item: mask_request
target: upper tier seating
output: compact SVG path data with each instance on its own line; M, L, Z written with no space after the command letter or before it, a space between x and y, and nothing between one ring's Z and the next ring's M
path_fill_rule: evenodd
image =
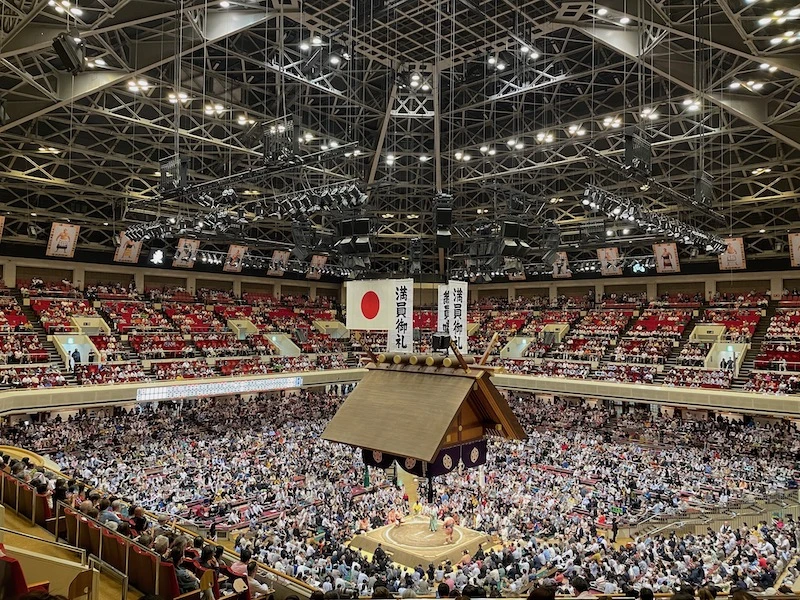
M0 335L0 364L25 364L43 362L47 362L49 357L41 342L35 334L28 334L18 333L16 334L4 334Z
M164 312L172 321L175 327L180 331L186 333L209 332L220 332L226 329L226 322L219 319L217 315L211 310L206 309L204 304L195 304L170 302L164 305Z
M69 317L100 317L88 300L68 299L33 299L30 306L38 316L44 329L47 333L70 332L73 328Z
M135 286L132 281L128 287L118 283L100 283L86 287L84 291L85 297L90 300L136 300L138 297Z
M45 281L38 277L34 277L30 280L17 280L17 287L20 291L23 297L81 297L80 292L75 289L70 281L65 280L61 281Z
M100 364L81 364L76 366L75 375L79 385L94 385L118 383L128 383L144 381L149 381L150 377L145 373L140 364L136 363L104 363Z
M734 342L745 343L750 341L761 318L760 310L756 309L706 309L699 320L700 322L709 323L726 326L726 339Z
M168 318L162 312L155 309L150 302L136 301L101 301L100 310L105 316L113 330L119 333L124 333L148 331L165 331L174 330L174 327Z
M669 386L684 387L718 389L730 389L733 376L732 371L697 369L679 367L671 369L665 376L664 384Z
M617 362L630 362L634 363L663 364L672 352L673 342L671 339L646 339L640 338L622 338L613 350L612 359Z
M794 309L778 309L770 321L765 337L769 340L784 340L795 341L800 339L800 310Z
M194 352L192 346L186 343L182 335L177 333L157 333L155 334L138 334L130 335L128 340L130 345L138 354L144 358L152 359L163 358L172 358L182 356L193 356Z
M624 331L628 324L632 315L632 311L624 310L605 310L595 309L588 312L569 332L571 336L578 337L594 337L617 338Z
M0 296L0 332L23 331L28 331L32 330L32 326L23 312L17 301L13 297L7 296Z
M628 336L644 338L680 338L692 317L691 310L674 309L644 309L627 334Z
M800 378L797 374L793 374L769 372L753 372L745 386L746 390L760 393L784 395L787 394L797 394L800 390Z
M56 387L66 385L66 381L59 368L48 366L40 367L4 368L0 369L0 387L29 388L43 388Z
M712 346L712 343L696 342L686 342L678 354L677 361L678 365L700 367L704 366L706 358Z
M800 340L796 341L791 341L779 340L768 342L766 341L762 343L759 353L755 360L755 368L762 369L781 371L800 371Z

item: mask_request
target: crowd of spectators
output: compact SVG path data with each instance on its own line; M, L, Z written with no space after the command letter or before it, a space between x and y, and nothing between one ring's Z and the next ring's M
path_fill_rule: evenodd
M24 332L32 330L32 326L23 312L15 298L8 296L4 296L0 295L0 332Z
M553 358L558 358L568 360L591 361L597 361L601 360L610 345L610 339L603 337L571 337L553 347L552 354Z
M800 339L800 310L786 309L778 309L771 319L766 332L766 339L771 340L775 339L788 340L795 340Z
M705 369L682 367L675 367L665 374L664 381L664 385L679 387L722 389L729 389L731 386L733 375L732 371L720 369Z
M135 363L102 363L100 364L82 364L76 365L75 372L75 376L79 385L93 385L117 383L128 383L146 381L150 380L149 376L143 370L141 364Z
M181 356L186 357L191 357L195 354L193 347L185 341L183 335L178 333L159 333L155 334L133 334L129 336L128 341L132 348L144 359L156 359L173 358Z
M44 388L57 387L66 385L66 380L64 376L58 368L54 366L44 366L40 367L5 368L0 370L0 386L16 388Z
M673 308L669 309L657 309L649 308L643 310L627 335L634 337L647 338L665 338L676 339L681 337L692 316L691 310Z
M153 363L151 367L155 379L160 380L179 380L214 377L216 373L213 368L206 363L205 360L178 360Z
M626 365L602 364L592 372L592 378L607 382L652 384L657 374L657 368L637 365Z
M800 346L797 341L782 341L762 342L759 353L755 360L755 367L761 369L770 369L778 371L800 371Z
M71 281L65 279L60 281L45 281L42 277L33 276L29 281L21 280L17 280L17 287L23 297L49 296L58 297L64 296L79 297L80 293L73 285Z
M84 296L90 300L117 300L121 299L136 300L139 296L134 282L132 280L127 287L118 282L104 283L100 283L86 286L84 290Z
M64 473L96 489L89 494L77 481L60 482L31 466L8 459L10 472L83 511L129 536L151 534L140 541L163 554L170 548L156 537L169 531L171 519L240 530L235 539L241 566L253 558L329 592L337 587L368 595L380 584L393 592L431 593L433 584L448 581L463 591L468 585L488 588L472 597L527 591L532 575L544 571L559 581L544 581L586 598L590 587L601 593L674 590L679 584L712 585L723 591L737 589L766 590L785 572L789 588L798 575L790 566L798 550L798 524L791 515L733 528L726 523L703 533L642 535L625 544L614 544L613 522L631 523L653 515L677 517L709 508L716 512L742 499L763 499L796 486L794 461L800 447L797 429L788 421L729 421L721 417L700 421L655 414L647 407L535 401L531 396L511 396L510 403L529 436L523 442L490 441L486 466L481 470L456 470L435 480L434 502L421 508L438 519L455 514L462 525L499 537L500 544L457 562L404 573L377 551L371 559L345 546L356 532L386 524L391 512L410 512L403 490L388 484L380 470L371 470L372 485L364 490L361 451L320 440L318 436L341 401L340 395L303 393L290 396L268 395L251 398L208 399L123 412L37 422L3 429L1 441L47 454ZM163 516L157 523L142 523L143 512L131 507L124 516L118 497Z
M751 374L749 379L745 386L745 390L774 395L782 395L798 393L800 386L800 378L795 374L791 374L755 371Z
M602 310L596 309L588 312L570 331L571 336L580 337L597 337L616 338L620 336L627 326L632 315L631 311L623 310Z
M681 349L677 358L677 363L682 366L686 366L701 367L705 366L706 358L713 344L704 342L687 342Z
M698 322L722 325L726 326L725 338L731 342L742 343L748 343L751 339L761 318L760 310L749 310L737 308L731 309L717 309L706 309Z
M770 292L758 292L752 290L746 294L729 292L725 293L717 292L710 298L709 303L712 306L722 306L749 307L765 308L769 305L770 299Z
M96 317L100 316L89 301L77 299L33 299L30 306L38 316L42 326L48 334L73 331L74 327L71 322L71 317Z
M35 334L9 334L5 335L0 335L0 364L27 364L48 361L48 355L41 342Z
M197 333L192 336L192 343L204 356L209 357L244 356L249 355L253 353L253 348L244 340L240 340L232 333Z
M613 354L613 360L617 362L656 364L663 364L672 352L673 344L673 340L656 338L652 339L634 338L622 338L614 349Z
M105 335L90 336L90 340L98 350L102 362L111 361L122 361L126 359L126 354L119 339L115 334Z
M171 322L161 310L156 310L150 302L136 301L101 301L100 310L113 330L119 333L126 333L168 330L173 329Z
M163 307L164 312L172 321L175 328L186 334L202 332L220 332L226 329L227 323L219 318L213 310L206 309L205 305L201 304L181 303L171 302Z

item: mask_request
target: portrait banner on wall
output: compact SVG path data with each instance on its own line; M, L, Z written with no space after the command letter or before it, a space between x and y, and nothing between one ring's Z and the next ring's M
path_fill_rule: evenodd
M231 244L229 248L223 268L223 272L231 272L240 273L243 267L244 257L249 247L246 246Z
M673 242L669 243L665 243L653 244L653 251L656 264L656 269L658 273L679 273L681 269L678 254L677 245Z
M800 267L800 233L789 233L789 238L790 258L792 267Z
M552 274L553 278L572 278L572 273L569 267L568 257L566 252L557 252L553 265Z
M119 245L115 251L114 260L115 262L126 263L137 263L140 256L142 245L142 241L133 241L129 239L124 229L119 235Z
M290 257L290 251L280 250L274 250L270 264L270 265L267 271L267 275L272 276L282 276L287 269Z
M746 269L746 261L743 237L732 237L723 239L726 245L725 251L718 257L720 270L742 270Z
M306 279L312 279L317 280L321 279L322 270L324 269L328 259L327 255L312 255L306 275Z
M47 256L63 258L73 258L75 252L80 226L71 224L61 223L52 223L51 230L46 252Z
M172 265L175 268L193 268L199 248L200 240L180 238L177 246Z
M615 247L610 247L608 248L601 248L597 250L598 259L600 264L601 275L608 276L622 275L623 272L622 263L619 256L619 249Z

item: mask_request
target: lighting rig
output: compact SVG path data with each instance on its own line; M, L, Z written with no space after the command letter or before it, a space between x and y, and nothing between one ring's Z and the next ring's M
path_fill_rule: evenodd
M635 223L649 234L673 238L678 242L703 248L710 254L718 255L724 252L726 248L726 244L720 237L702 230L673 217L656 213L637 204L631 200L606 191L590 184L585 190L582 204L590 209L602 212L611 218Z
M369 197L360 189L358 180L350 181L302 190L281 196L275 198L273 209L269 216L279 219L301 215L310 215L320 211L327 212L340 212L364 206ZM257 206L262 205L260 201Z

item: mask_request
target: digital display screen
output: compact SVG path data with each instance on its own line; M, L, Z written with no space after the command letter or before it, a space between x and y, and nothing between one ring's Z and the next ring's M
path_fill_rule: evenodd
M137 390L137 401L144 402L187 398L220 396L298 388L303 386L303 377L290 377L207 383L201 383L179 384L161 387L141 388Z

